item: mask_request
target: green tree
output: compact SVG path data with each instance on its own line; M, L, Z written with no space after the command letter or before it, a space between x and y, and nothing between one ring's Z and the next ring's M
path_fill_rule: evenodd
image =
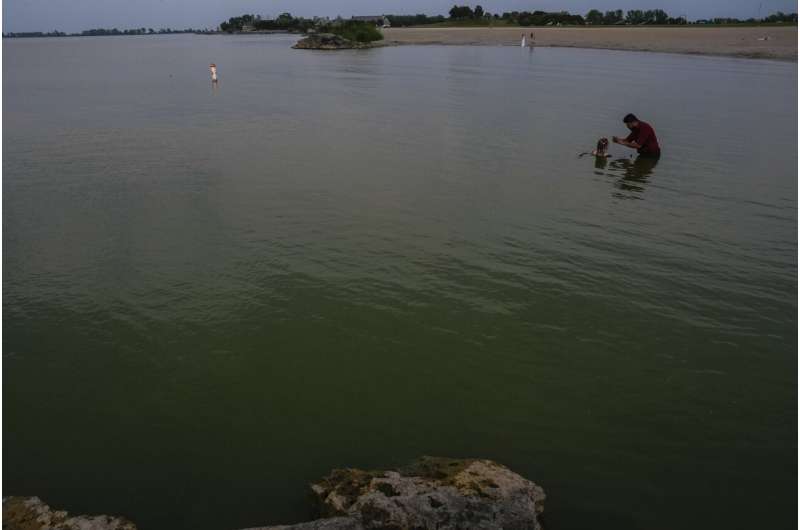
M636 25L646 21L644 11L640 10L629 10L626 15L625 20L628 24Z
M614 11L607 11L604 16L604 24L611 25L616 24L623 21L623 10L616 10Z
M587 23L592 24L603 24L604 20L603 15L599 10L593 9L586 14L586 19Z
M666 12L660 9L650 10L644 11L641 22L651 23L658 24L666 24L669 19L669 17Z
M798 19L797 17L797 13L784 13L778 10L778 12L765 18L764 17L764 22L769 22L774 23L778 22L789 23L797 23Z
M350 20L334 25L330 25L322 27L323 31L333 33L339 35L348 40L364 43L371 42L384 39L382 33L378 30L374 24L360 21L354 21Z
M667 24L670 17L664 10L660 9L655 9L653 16L654 22L657 24Z
M474 13L472 9L468 6L456 6L454 5L449 12L451 19L458 20L470 19L474 17Z
M484 10L482 6L478 5L474 10L474 18L479 19L483 18L484 14Z

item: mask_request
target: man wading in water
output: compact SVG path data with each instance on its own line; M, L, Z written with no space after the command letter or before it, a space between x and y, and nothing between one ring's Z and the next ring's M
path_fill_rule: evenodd
M638 120L636 116L632 114L628 114L624 117L623 121L627 127L631 132L627 138L623 139L615 136L612 138L613 142L632 148L637 149L638 153L643 156L654 157L659 157L661 153L654 129L647 123Z

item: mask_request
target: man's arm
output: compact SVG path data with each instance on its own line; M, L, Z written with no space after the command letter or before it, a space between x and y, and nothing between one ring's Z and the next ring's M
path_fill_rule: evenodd
M614 143L617 143L631 148L638 149L641 147L636 141L631 141L614 136L612 139Z

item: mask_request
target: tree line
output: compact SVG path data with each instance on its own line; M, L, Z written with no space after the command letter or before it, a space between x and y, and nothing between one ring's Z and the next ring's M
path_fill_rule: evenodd
M163 34L186 33L192 33L196 31L191 28L183 29L161 28L157 30L150 28L142 28L119 30L117 28L107 29L95 29L85 30L75 35L86 36L97 36L120 35L146 35Z
M531 26L566 25L637 25L654 24L658 25L767 23L798 24L798 14L778 12L759 19L715 18L689 22L684 16L672 17L662 9L644 10L611 10L603 12L593 8L583 16L567 12L523 11L505 12L501 14L486 12L480 4L475 7L454 5L449 12L449 19L441 15L431 16L422 14L410 15L384 15L393 27L430 25L435 24L489 24L496 23L508 25ZM332 32L346 23L349 31L364 31L357 24L337 18L334 22L326 18L312 18L294 17L289 13L283 13L273 19L264 19L260 15L246 14L221 23L218 28L224 32L238 32L246 29L261 30L277 30L303 32L314 29ZM97 28L74 33L67 33L55 30L51 32L4 32L3 37L11 38L140 35L187 33L214 33L207 29L137 28L120 30L116 28Z
M642 25L646 24L669 25L690 24L684 16L672 17L662 9L646 10L630 10L626 12L620 9L603 12L592 8L585 16L570 13L566 11L555 12L535 11L516 11L492 14L484 10L483 6L454 5L449 12L449 18L441 15L431 16L423 14L409 15L384 15L392 27L433 25L432 24L478 25L495 23L507 25L530 26L571 25ZM277 30L305 32L310 29L334 32L332 29L351 22L338 18L333 21L327 19L294 17L289 13L283 13L274 19L265 19L258 15L248 14L232 18L220 24L220 30L224 32L239 32L247 29L258 30ZM797 23L797 14L778 13L765 18L760 22L771 23L779 22L788 23ZM718 19L697 21L697 23L724 24L758 22L752 19L746 20L716 18Z
M264 19L259 15L247 14L237 17L231 17L228 21L220 23L219 27L221 31L230 33L240 31L249 28L260 31L271 30L294 31L305 31L316 26L315 19L309 19L301 17L293 17L290 13L286 12L281 14L274 19Z
M505 12L497 18L511 25L530 26L565 25L581 25L585 24L584 18L580 15L574 15L565 11L557 12L549 12L539 11L529 12L525 11L519 12L516 11L512 12Z
M595 25L616 25L620 24L635 25L651 24L662 25L690 24L685 16L671 17L663 9L645 10L630 10L623 15L623 10L607 11L603 13L593 8L585 16L585 23ZM719 18L696 20L693 24L739 24L744 23L748 24L763 23L797 23L797 13L784 13L780 11L761 19L751 18L746 19L730 18Z
M663 25L686 24L687 22L684 17L670 17L663 9L647 10L630 10L624 14L622 10L607 11L603 13L596 9L592 9L586 14L585 19L587 24L596 25L617 25L621 24L636 25L649 23Z
M454 5L449 12L449 20L454 22L477 21L491 22L496 21L511 25L530 26L538 26L562 24L573 25L581 25L586 23L584 17L572 14L566 11L555 12L535 11L516 11L492 14L484 10L481 5L477 5L474 9L466 5L462 6Z
M503 21L507 24L524 26L565 25L643 25L647 24L666 25L677 25L690 23L685 16L672 17L662 9L624 11L620 9L603 12L594 8L582 16L564 11L556 12L534 11L516 11L493 14L486 12L480 4L475 7L454 5L449 12L449 20L454 22L475 21ZM695 21L699 24L773 23L797 23L797 13L785 13L779 12L761 19L716 18ZM422 20L415 25L425 24Z
M159 28L160 29L146 28L137 28L120 30L116 28L107 29L103 28L91 29L73 33L68 33L55 30L51 32L11 32L2 34L4 38L24 38L47 37L69 37L92 36L119 36L142 35L158 35L169 34L192 33L204 33L210 31L189 28L185 29Z
M259 15L247 14L237 17L232 17L227 21L220 24L220 30L228 33L239 32L248 30L261 31L278 30L282 31L303 32L313 29L322 32L337 34L347 39L359 42L370 42L383 39L382 35L376 28L376 24L355 20L344 20L339 18L332 21L326 18L316 17L312 19L300 17L293 17L289 12L281 14L274 19L264 19Z

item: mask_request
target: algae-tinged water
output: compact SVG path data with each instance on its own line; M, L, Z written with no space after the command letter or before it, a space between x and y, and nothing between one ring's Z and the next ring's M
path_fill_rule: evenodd
M405 47L329 53L290 51L291 37L191 36L8 40L3 43L3 494L35 495L73 512L126 514L144 528L222 529L297 521L309 516L305 484L335 467L390 467L424 454L496 459L545 487L547 530L598 528L630 529L787 528L796 525L797 265L797 65L792 63L587 50L490 47ZM665 153L656 165L634 160L618 145L607 163L576 157L603 136L621 135L627 111L654 124ZM218 64L220 85L212 90L207 65Z

